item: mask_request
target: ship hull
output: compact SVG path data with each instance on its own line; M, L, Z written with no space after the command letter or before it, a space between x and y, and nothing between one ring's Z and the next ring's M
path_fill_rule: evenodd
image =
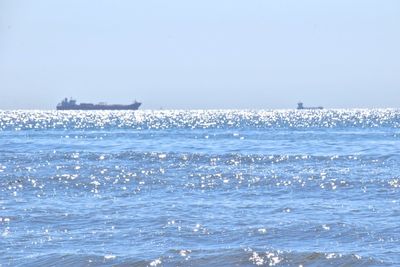
M71 106L57 106L57 110L138 110L140 105L140 103L134 103L136 104L126 105L88 105L86 104L82 105L82 104Z
M322 107L305 107L301 108L297 108L297 110L321 110L324 108Z

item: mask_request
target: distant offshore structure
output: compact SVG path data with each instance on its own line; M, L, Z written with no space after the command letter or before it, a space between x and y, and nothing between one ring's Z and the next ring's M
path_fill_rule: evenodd
M140 102L134 101L134 103L127 105L115 104L109 105L105 103L94 104L90 103L82 103L78 104L77 105L76 100L70 99L65 98L62 102L57 105L57 110L138 110L141 104Z
M322 106L316 107L305 107L302 102L299 102L297 108L299 110L320 110L324 108Z

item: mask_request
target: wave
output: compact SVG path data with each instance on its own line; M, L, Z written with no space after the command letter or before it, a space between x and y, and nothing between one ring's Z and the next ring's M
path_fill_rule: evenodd
M121 266L144 267L167 266L389 266L396 263L387 262L371 257L366 257L353 253L346 254L331 252L311 252L291 251L269 250L266 251L247 248L243 249L201 250L190 250L186 249L176 250L170 250L162 255L154 256L150 259L146 258L132 257L128 255L104 254L104 255L60 253L54 253L26 258L19 261L12 261L8 262L10 266L97 266Z
M400 177L395 175L399 170L398 161L399 155L385 155L381 156L361 155L322 156L304 155L247 155L235 153L219 154L144 152L127 152L107 153L79 152L52 152L28 154L3 153L0 161L1 187L0 192L12 193L17 192L25 193L30 192L40 194L54 192L73 192L77 191L88 192L106 191L110 193L128 193L135 194L144 190L151 190L162 189L170 187L174 190L226 190L252 188L265 188L265 190L288 189L300 192L305 191L319 193L330 192L348 192L356 195L365 193L367 188L378 193L380 189L387 193L391 191L397 192L400 188Z

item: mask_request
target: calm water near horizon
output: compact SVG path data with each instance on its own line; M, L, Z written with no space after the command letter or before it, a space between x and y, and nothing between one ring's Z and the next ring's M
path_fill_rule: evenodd
M0 266L328 266L400 266L400 109L347 109L343 110L197 110L123 111L0 111Z

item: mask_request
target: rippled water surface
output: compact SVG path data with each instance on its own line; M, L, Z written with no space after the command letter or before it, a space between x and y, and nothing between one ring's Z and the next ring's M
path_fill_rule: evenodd
M106 112L0 111L0 266L327 266L400 266L400 111L388 109L376 110L324 110L320 111L268 110L263 111L223 110Z

